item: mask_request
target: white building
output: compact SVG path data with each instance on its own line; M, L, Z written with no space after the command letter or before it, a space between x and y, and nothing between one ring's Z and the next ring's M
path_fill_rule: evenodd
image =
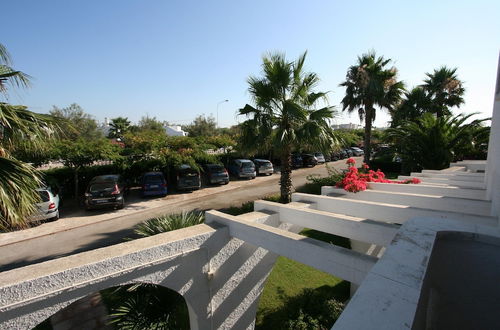
M363 126L358 124L350 123L346 124L338 124L332 125L332 129L336 130L339 129L358 129L363 128Z
M173 125L171 126L165 126L165 131L168 136L188 136L188 133L184 131L183 131L180 125Z

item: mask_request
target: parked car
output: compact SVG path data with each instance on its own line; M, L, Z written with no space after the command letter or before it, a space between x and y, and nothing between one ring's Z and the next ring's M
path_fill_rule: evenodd
M347 156L346 158L353 157L353 151L349 148L343 150L346 152Z
M204 166L204 171L205 179L208 184L228 184L229 182L229 175L227 171L224 167L224 166L216 164L209 164Z
M121 175L101 175L93 178L87 186L85 194L85 208L88 210L96 208L108 207L111 206L115 208L123 208L125 204L124 196L126 188L126 185Z
M313 167L317 165L318 161L314 155L312 154L303 154L301 155L303 162L303 166L306 167Z
M201 182L200 175L198 171L187 164L181 164L177 170L177 174L176 179L177 179L176 186L177 190L197 190L201 188Z
M151 196L166 196L168 191L167 182L162 172L147 172L142 175L140 182L141 186L142 197Z
M273 165L270 160L260 159L254 159L253 161L255 165L256 170L256 174L259 175L263 174L266 175L272 175L274 171Z
M316 156L317 162L318 164L322 164L326 162L325 157L323 154L324 153L317 152L315 153L314 154L315 158Z
M255 164L251 161L247 159L237 159L231 161L228 167L230 174L238 178L247 178L254 179L256 176L256 171Z
M292 162L291 161L292 168L299 168L303 166L303 160L300 154L292 154L292 158L291 156Z
M362 156L364 155L364 151L361 149L357 147L351 147L350 149L352 152L354 157L355 156Z
M27 219L30 221L55 220L59 219L59 214L60 198L58 194L54 193L51 189L47 187L43 187L36 190L42 202L36 203L37 211Z

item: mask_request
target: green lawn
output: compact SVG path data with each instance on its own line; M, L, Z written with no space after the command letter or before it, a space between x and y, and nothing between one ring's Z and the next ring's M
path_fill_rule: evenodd
M256 325L256 329L278 329L282 328L290 318L294 318L300 309L306 309L308 300L324 301L331 298L344 302L349 296L349 283L319 270L284 257L279 257L266 283L265 288L260 300L257 314ZM349 240L336 236L308 229L301 231L302 235L321 240L345 247L349 247ZM306 293L308 296L304 297Z

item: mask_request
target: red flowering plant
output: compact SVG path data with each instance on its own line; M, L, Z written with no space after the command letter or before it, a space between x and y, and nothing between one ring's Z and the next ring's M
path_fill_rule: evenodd
M422 182L416 178L409 179L402 181L397 181L389 180L385 178L385 174L379 169L376 171L371 170L367 164L363 163L361 169L356 168L355 164L356 162L353 158L349 158L346 162L348 169L344 173L344 175L342 179L336 183L336 186L342 188L347 191L352 192L357 192L366 190L368 181L369 182L396 183L403 184L416 184Z

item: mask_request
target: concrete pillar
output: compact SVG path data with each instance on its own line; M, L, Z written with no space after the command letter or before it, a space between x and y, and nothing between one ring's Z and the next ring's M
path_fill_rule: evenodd
M497 73L497 78L494 99L492 118L491 128L488 151L486 175L487 189L487 197L492 200L492 211L491 215L496 216L500 215L500 168L499 170L500 162L500 55L499 57L499 63Z

